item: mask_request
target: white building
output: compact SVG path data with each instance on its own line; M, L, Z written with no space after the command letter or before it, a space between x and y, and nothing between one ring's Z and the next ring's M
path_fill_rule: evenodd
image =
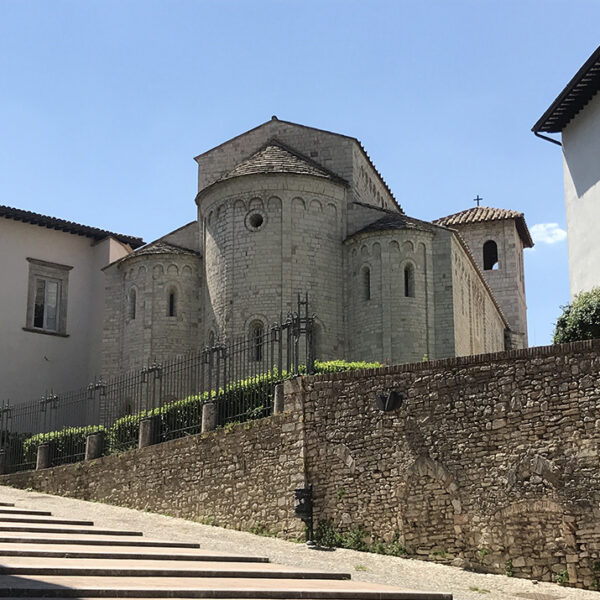
M563 147L564 182L569 256L570 288L572 297L579 293L600 285L600 244L598 240L598 225L600 218L600 99L600 46L584 64L534 126L532 130L538 136ZM561 133L562 143L544 134Z
M119 234L5 206L0 206L0 399L15 402L30 400L51 389L61 392L88 384L100 370L100 354L104 299L104 275L102 268L143 244L142 239Z

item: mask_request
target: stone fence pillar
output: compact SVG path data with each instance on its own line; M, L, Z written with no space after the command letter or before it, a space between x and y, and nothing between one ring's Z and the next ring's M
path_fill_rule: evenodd
M202 411L202 433L208 432L216 429L217 425L217 406L215 402L212 402L203 404Z
M103 453L104 447L105 431L99 431L94 433L89 434L86 438L85 459L87 461L96 459L101 457Z
M38 446L37 451L36 470L45 469L50 467L50 444L45 443Z
M6 474L6 453L4 449L0 450L0 475Z
M138 448L143 448L157 443L157 428L158 422L156 417L149 417L141 420L140 422L138 444Z
M284 412L284 387L283 383L277 383L274 388L274 399L273 414L279 414Z

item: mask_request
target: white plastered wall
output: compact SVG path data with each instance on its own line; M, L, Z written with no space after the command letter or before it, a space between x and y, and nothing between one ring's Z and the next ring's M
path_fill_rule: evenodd
M600 95L597 94L590 102L567 126L562 134L563 150L564 183L569 253L570 289L572 298L578 293L600 285L600 244L598 244L598 226L600 219Z
M0 399L17 403L36 399L47 390L62 392L78 388L90 382L99 366L101 325L104 300L104 275L100 268L131 251L128 247L110 238L98 243L89 238L0 217ZM68 337L25 331L28 296L29 264L28 257L72 267L69 272L66 332Z

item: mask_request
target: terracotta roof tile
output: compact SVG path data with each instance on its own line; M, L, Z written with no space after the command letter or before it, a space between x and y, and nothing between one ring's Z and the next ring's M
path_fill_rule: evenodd
M434 224L451 227L458 225L511 219L515 220L517 229L525 247L530 248L534 245L524 217L523 213L512 210L479 206L477 206L433 221Z

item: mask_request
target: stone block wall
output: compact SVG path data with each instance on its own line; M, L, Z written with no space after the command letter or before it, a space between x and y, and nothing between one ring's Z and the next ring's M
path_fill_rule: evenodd
M169 359L193 350L205 342L199 338L198 325L200 320L199 291L203 267L201 257L190 252L182 253L173 253L133 256L122 262L111 265L105 270L106 280L106 298L103 337L103 374L109 376L140 368L151 361ZM175 315L169 316L169 295L172 291L175 295ZM132 312L131 294L135 292L135 311Z
M432 239L431 233L414 229L359 234L346 240L346 299L348 358L358 360L403 363L418 361L434 356L434 293L432 259L431 255ZM412 296L405 296L404 270L408 265L412 266L414 281ZM451 353L453 348L447 348L445 353ZM368 269L368 281L364 276Z
M194 158L198 165L198 189L201 190L209 186L269 141L274 138L295 149L320 165L342 177L352 185L354 199L377 206L382 206L394 209L397 205L390 191L378 172L370 162L363 148L355 138L284 121L275 118Z
M399 540L413 556L546 581L568 578L570 584L592 588L600 584L600 380L600 341L414 364L310 378L285 400L304 405L307 478L314 486L317 519L329 519L338 530L348 532L362 525L374 540ZM387 413L376 409L375 395L397 389L404 397L401 408Z
M317 314L322 328L319 358L337 358L345 355L343 312L343 212L347 194L345 186L325 179L298 175L270 174L236 178L222 183L198 196L200 222L205 226L205 245L203 251L206 268L206 285L203 291L206 328L218 337L231 339L248 334L252 323L261 322L266 329L268 325L279 321L295 308L297 294L308 292L310 300L310 311ZM253 228L248 220L258 214L262 220L259 227Z
M266 419L201 436L194 436L82 464L3 476L0 483L172 514L247 529L259 526L282 537L299 538L304 528L293 515L293 489L307 483L314 485L316 522L328 521L341 533L364 528L369 541L399 542L411 556L539 580L568 580L569 585L595 589L600 583L600 343L593 341L302 378L285 382L285 413ZM376 407L376 396L396 389L403 397L400 407L385 413Z
M451 245L452 251L452 281L455 347L455 356L462 356L487 352L498 352L505 349L505 335L506 325L486 286L481 274L476 268L465 247L459 242L457 238L453 236Z
M293 514L293 489L303 486L303 460L299 446L302 435L301 427L289 413L205 434L192 436L87 462L36 471L21 472L0 478L0 482L22 488L32 488L46 493L102 502L190 519L231 528L264 530L289 538L303 538L304 526Z

